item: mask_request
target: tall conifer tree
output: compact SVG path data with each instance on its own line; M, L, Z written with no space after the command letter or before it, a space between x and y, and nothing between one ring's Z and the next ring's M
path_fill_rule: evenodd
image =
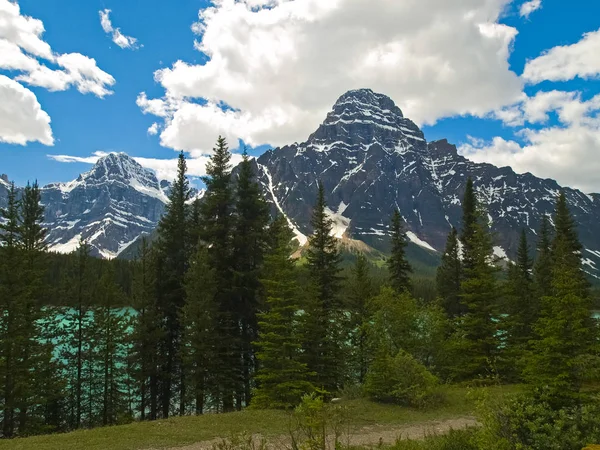
M311 225L313 230L306 253L308 274L310 285L306 307L304 337L304 352L308 369L316 374L315 385L332 393L339 387L344 369L344 364L339 337L342 320L340 313L339 295L340 291L340 267L341 257L336 240L332 233L332 220L327 216L326 209L325 194L323 184L319 181L317 201L312 214Z
M297 405L303 395L313 390L306 365L301 360L301 340L298 331L299 291L295 271L295 260L291 259L293 234L284 217L278 216L269 229L276 243L266 256L263 282L266 299L265 313L259 314L259 334L257 343L258 351L257 356L260 362L260 368L256 376L258 387L253 398L252 405L261 408L280 408L287 409Z
M541 315L534 328L539 338L533 344L525 372L526 377L542 396L554 406L559 407L577 400L591 361L597 361L597 347L597 329L590 314L591 302L588 283L581 265L581 246L577 234L576 224L569 210L565 196L562 192L557 199L554 221L556 231L552 244L552 272L551 295L542 298Z
M410 291L411 285L410 274L412 273L412 269L406 258L406 252L407 240L406 233L404 229L404 222L399 210L395 209L391 221L391 254L387 261L387 265L390 278L390 282L395 291L400 294L405 291Z
M551 295L552 291L552 267L551 244L552 240L551 233L551 226L547 215L543 214L541 224L538 234L538 239L536 249L536 257L533 269L533 274L536 293L538 298Z
M224 138L220 137L206 168L207 176L203 179L207 189L200 209L200 239L208 248L208 263L210 268L214 270L214 299L218 312L219 324L217 328L219 333L218 366L215 375L219 379L214 381L221 389L220 395L221 409L226 412L233 411L235 404L234 399L238 397L240 384L240 344L239 311L232 292L233 275L232 270L232 232L234 225L234 202L231 175L231 154Z
M462 267L458 237L458 232L453 226L447 238L446 246L441 258L441 264L437 270L436 281L437 294L440 300L444 310L449 318L455 318L464 314L465 310L460 298L460 286L462 275Z
M179 385L179 414L185 414L185 377L182 370L179 350L181 334L180 312L185 302L184 277L187 270L189 255L188 202L190 194L189 183L186 177L187 165L182 151L178 159L178 168L177 177L172 185L166 210L158 226L158 250L161 254L162 262L162 273L160 277L161 302L159 306L164 319L165 332L163 345L164 357L164 365L162 369L161 390L161 405L163 418L169 416L175 386Z
M235 218L232 244L233 272L233 281L235 301L238 312L241 332L242 372L243 388L238 394L239 399L243 393L243 404L249 404L251 393L251 379L254 368L254 355L252 343L257 340L258 334L257 314L260 308L259 302L260 272L263 261L267 238L266 232L269 219L269 210L256 180L251 161L245 151L239 169L235 202ZM242 406L241 398L237 403L238 407Z
M20 277L23 270L23 256L19 248L21 240L19 221L19 213L20 203L17 197L16 189L13 182L9 190L7 207L1 211L0 232L0 298L2 314L0 318L0 374L2 381L1 403L3 408L2 433L3 437L12 437L16 431L16 414L21 396L21 380L26 377L23 356L23 346L24 340L23 331L26 312L25 303L25 294Z

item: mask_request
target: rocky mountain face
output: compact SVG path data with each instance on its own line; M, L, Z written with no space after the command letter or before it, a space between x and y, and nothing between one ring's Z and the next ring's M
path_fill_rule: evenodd
M50 250L63 253L70 253L78 247L80 240L86 240L90 246L93 255L105 258L113 258L117 256L143 233L149 234L155 229L164 210L167 199L168 182L160 184L153 171L145 169L125 153L113 153L99 159L90 171L82 174L76 180L66 183L55 183L44 186L41 190L42 202L45 208L45 219L44 226L48 228L47 242ZM5 205L9 185L7 176L0 179L0 206Z
M521 229L525 229L533 246L542 215L552 213L556 196L562 188L553 180L537 178L530 174L516 174L511 168L473 163L457 153L456 147L445 140L427 143L420 129L402 113L390 98L369 90L356 90L344 94L336 103L321 126L304 142L270 150L254 161L259 181L274 213L285 214L302 245L311 231L310 219L319 180L324 184L330 217L334 220L336 236L361 241L383 252L387 251L389 218L396 207L406 220L411 247L428 256L441 252L451 226L461 227L461 202L467 177L472 177L495 236L495 253L502 257L514 258ZM111 258L119 255L142 234L151 234L165 209L169 184L159 182L154 173L144 168L124 153L105 156L88 172L71 182L50 184L42 189L49 246L53 251L70 252L76 248L80 239L88 240L96 256ZM600 195L587 195L577 190L564 188L573 213L579 224L585 266L590 274L600 278ZM5 206L9 184L7 176L0 176L0 207Z
M495 236L495 252L498 256L511 258L515 255L520 231L525 229L533 245L542 215L552 213L555 199L561 187L554 180L538 178L530 174L516 174L511 168L473 163L457 153L456 147L445 140L427 143L420 129L403 114L390 98L369 90L356 90L344 94L337 102L321 126L306 141L268 151L255 161L260 182L274 211L285 214L300 241L304 242L310 231L310 212L316 198L318 180L324 184L330 216L335 222L335 234L362 241L382 251L387 251L389 219L394 209L398 207L406 221L410 240L419 247L431 251L442 252L450 226L461 227L461 202L467 177L472 177ZM600 267L600 196L585 194L577 190L564 188L573 212L579 224L580 237L584 247L584 262L589 272L594 275Z

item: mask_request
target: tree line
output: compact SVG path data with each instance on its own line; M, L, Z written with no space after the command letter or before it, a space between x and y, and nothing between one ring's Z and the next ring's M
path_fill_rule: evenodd
M471 179L465 185L461 230L451 229L437 274L434 293L413 276L406 254L407 238L401 213L397 209L389 220L390 255L385 264L385 277L360 253L350 269L342 270L342 254L327 213L324 188L319 182L311 222L312 233L305 249L299 249L286 217L271 217L248 155L233 174L227 142L220 137L206 169L206 191L201 201L191 199L184 155L179 155L178 172L154 243L143 239L135 262L98 263L85 242L57 267L57 257L47 252L39 187L29 184L19 199L12 187L0 227L0 409L3 437L63 431L181 415L229 412L247 407L288 409L297 405L305 394L315 393L327 399L356 386L374 399L417 405L426 403L431 386L439 382L525 382L540 397L558 406L577 402L598 364L598 328L590 314L593 299L582 265L581 245L564 194L558 196L553 218L543 218L534 257L523 231L516 260L501 268L493 251L493 237ZM50 284L55 302L47 303Z

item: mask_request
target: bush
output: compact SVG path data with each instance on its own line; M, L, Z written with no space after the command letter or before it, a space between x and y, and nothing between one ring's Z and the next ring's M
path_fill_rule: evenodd
M483 422L484 426L480 433L480 447L495 450L580 450L588 444L600 442L600 398L591 399L580 405L567 407L560 409L552 409L550 405L529 394L516 397L510 400L503 405L497 405L483 414Z
M381 352L374 360L367 374L365 386L365 393L376 401L396 403L404 405L421 407L431 405L440 399L435 393L438 385L438 379L428 371L425 367L404 351L400 351L394 358Z

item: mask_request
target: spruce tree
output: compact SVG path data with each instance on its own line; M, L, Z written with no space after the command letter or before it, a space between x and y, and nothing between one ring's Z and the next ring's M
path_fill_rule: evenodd
M27 375L23 359L23 345L26 338L23 334L26 313L25 302L26 297L22 281L20 277L24 266L23 255L19 248L21 240L19 221L19 213L20 203L17 197L16 189L13 183L9 189L7 207L1 211L0 230L0 298L2 314L0 318L0 375L2 379L1 403L3 408L2 433L3 437L12 437L17 430L16 419L15 415L22 395L21 382Z
M362 252L357 258L351 272L351 277L348 281L348 290L346 296L348 301L347 306L350 316L349 324L352 353L351 358L352 371L355 378L360 384L364 383L365 378L370 358L367 342L367 331L372 312L371 301L375 294L375 285L371 276L370 264Z
M93 345L93 350L97 356L98 366L95 368L97 372L94 378L98 377L101 388L101 422L103 426L116 424L127 412L127 406L125 402L125 384L127 363L126 358L127 354L126 331L129 324L128 316L122 309L116 307L123 303L124 294L115 283L115 273L110 266L104 270L94 294L95 299L94 318L92 327Z
M85 241L81 241L69 268L69 272L64 281L65 285L66 296L72 306L65 315L61 329L62 340L61 344L62 352L61 358L65 363L66 377L69 389L68 408L69 427L74 428L80 428L84 422L86 395L85 386L87 378L85 370L86 360L90 354L90 332L92 319L91 306L91 299L95 284L92 278L91 267L90 247Z
M472 179L469 177L466 183L462 206L463 215L462 220L462 227L460 236L460 240L462 244L462 254L463 268L470 269L475 265L476 251L473 247L475 240L475 233L480 221L479 207Z
M479 208L472 181L468 179L463 204L463 230L462 234L463 254L463 277L461 282L460 297L465 310L457 324L457 334L460 343L457 349L456 372L459 377L466 378L495 376L498 341L496 317L498 313L499 296L496 275L498 269L494 264L492 237L487 225Z
M323 185L319 181L317 201L313 211L311 222L313 232L309 239L308 248L306 254L309 283L305 308L304 341L304 353L308 369L316 374L314 382L316 386L330 392L335 392L339 386L344 372L344 358L341 351L342 342L339 338L343 326L340 308L339 296L340 290L340 268L341 256L337 247L336 239L332 235L332 221L326 214L326 205Z
M399 210L395 209L391 221L391 254L387 261L387 265L390 278L391 285L397 293L401 293L405 291L410 291L411 285L410 274L412 273L412 269L406 258L407 237L404 228L404 222Z
M506 297L505 314L502 321L502 327L505 334L503 348L505 375L514 380L518 373L518 367L528 347L529 342L533 337L533 325L538 320L539 308L533 287L532 274L532 262L529 251L525 230L522 230L517 254L517 259L515 263L509 261L506 286Z
M534 328L538 337L532 344L532 350L529 355L525 372L526 379L536 388L538 394L554 406L564 406L578 399L582 385L586 378L588 366L597 361L595 354L597 343L597 328L590 314L591 302L588 283L581 265L581 246L577 234L576 224L568 208L565 194L561 193L557 200L554 218L556 232L551 246L552 270L551 295L542 298L541 315Z
M449 318L455 318L464 314L465 310L460 298L460 286L462 274L462 267L458 237L458 232L453 226L447 238L446 246L441 258L441 265L437 268L436 283L437 294L443 308Z
M133 347L132 364L135 369L135 377L138 386L139 406L139 415L141 420L149 419L154 421L157 417L157 404L159 371L160 367L159 360L159 345L163 338L162 334L163 328L160 322L161 317L157 308L156 293L156 283L153 253L149 248L147 238L142 238L138 257L134 264L133 281L133 305L137 313L134 319L131 340Z
M217 383L219 366L218 349L220 345L219 324L219 309L215 301L215 271L209 266L208 249L199 245L191 261L190 268L186 276L186 292L187 302L182 312L183 334L183 360L188 378L189 390L194 406L195 414L203 414L207 409L207 400L211 400L214 407L218 410L221 392Z
M166 210L158 226L158 250L161 254L163 272L160 277L161 303L159 307L164 318L165 330L163 346L164 358L164 366L161 371L161 405L163 417L168 417L175 388L179 381L179 414L185 414L185 379L181 366L179 347L181 334L180 311L185 302L184 279L188 264L190 246L189 242L188 215L188 202L190 194L189 183L186 177L187 165L182 151L179 156L177 177L172 185Z
M233 278L233 295L239 318L241 331L240 341L243 365L240 376L243 381L243 388L238 394L238 399L243 395L243 399L237 402L238 407L250 403L251 389L251 379L254 368L254 355L252 343L258 338L257 314L260 308L259 302L260 272L267 243L267 227L269 220L269 210L255 177L251 162L245 151L239 169L235 201L235 212L234 229L232 242Z
M549 221L548 216L544 213L538 233L538 239L536 247L536 256L533 269L533 278L537 297L540 298L551 295L552 291L552 268L551 245L552 240L551 231L551 225Z
M256 376L257 388L251 405L260 408L277 408L286 409L294 407L299 403L303 395L313 390L306 365L301 360L301 340L298 332L299 288L295 272L295 260L291 259L293 234L284 217L278 216L270 228L276 243L266 256L263 284L266 298L265 312L259 315L259 335L256 344L258 349L257 356L261 366Z
M52 360L53 316L56 312L43 304L46 287L45 281L47 264L45 239L47 231L42 225L44 218L40 192L37 182L32 185L28 183L24 190L20 206L20 247L24 262L21 278L24 289L24 303L22 360L26 366L20 383L21 389L19 409L19 430L21 434L34 431L29 425L29 417L46 402L50 401L49 397L54 397L58 394L47 376L57 368ZM49 375L53 378L57 375Z
M228 412L234 409L234 399L239 395L240 379L240 341L239 312L232 291L233 278L232 271L232 239L234 202L231 177L230 153L225 138L219 137L215 148L206 168L207 176L203 178L206 188L200 212L200 239L208 249L208 265L215 273L214 301L218 309L219 324L217 328L218 332L218 368L215 373L215 383L220 386L221 392L219 396L222 411Z

